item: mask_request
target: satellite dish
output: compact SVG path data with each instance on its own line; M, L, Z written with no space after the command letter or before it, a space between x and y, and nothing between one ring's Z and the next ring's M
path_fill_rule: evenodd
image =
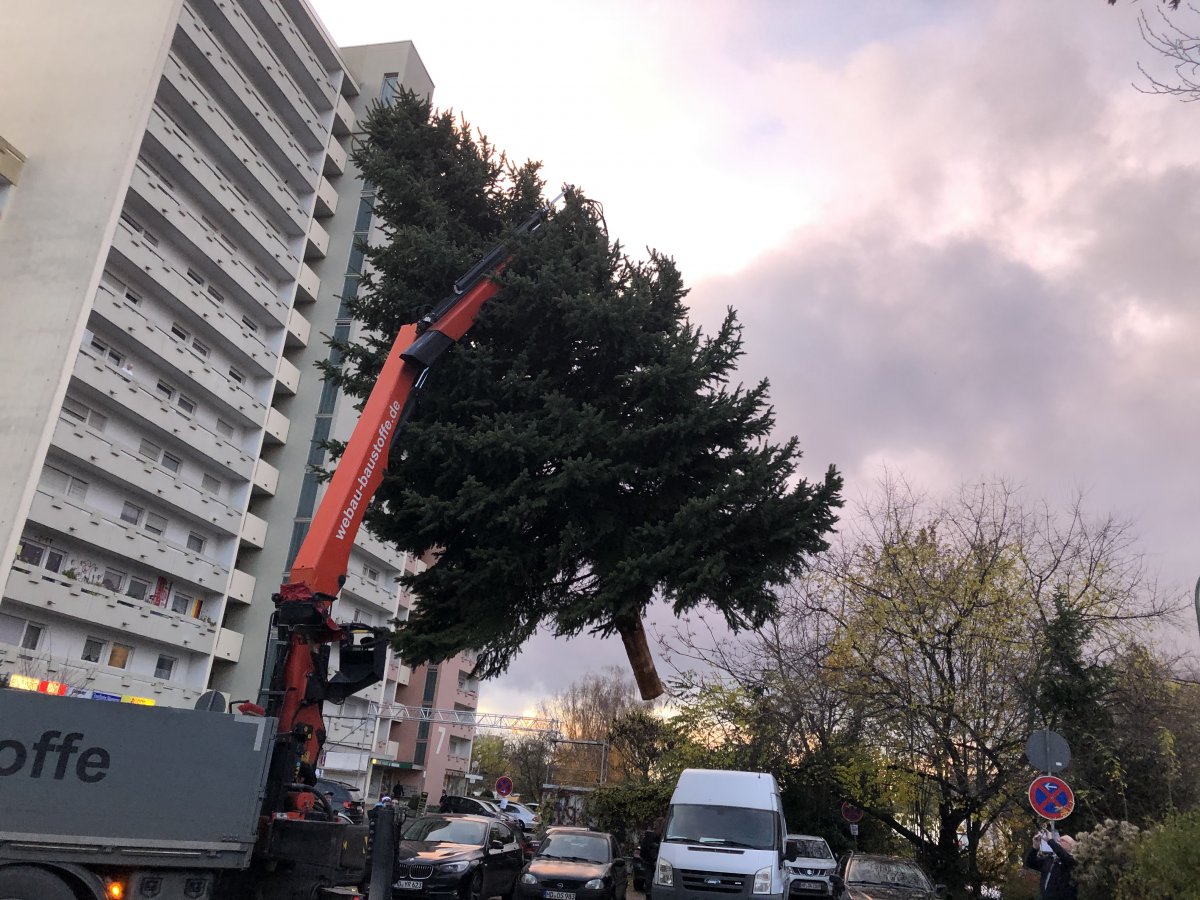
M202 694L195 702L194 709L198 710L222 713L226 712L226 702L222 693L215 690L209 690Z
M1071 752L1068 742L1059 734L1048 729L1033 732L1025 747L1025 753L1031 764L1040 771L1053 775L1067 768L1071 760Z

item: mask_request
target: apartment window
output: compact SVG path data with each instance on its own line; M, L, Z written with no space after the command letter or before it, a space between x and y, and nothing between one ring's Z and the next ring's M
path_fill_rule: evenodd
M195 601L195 597L180 591L176 591L172 597L171 606L171 610L176 613L185 615L189 614L192 607Z
M119 592L125 577L125 573L110 567L106 567L101 580L101 584L106 588L114 592Z
M173 386L163 380L159 380L156 386L155 390L157 394L168 402L175 398L177 391Z
M187 277L197 284L203 286L206 282L205 278L193 269L189 267L186 271Z
M122 212L121 218L134 232L140 234L146 242L156 247L159 243L158 238L137 220L127 213Z
M126 500L123 504L122 510L120 514L120 519L125 522L136 526L140 523L144 512L143 508L131 502Z
M207 358L210 354L210 348L198 339L194 339L192 342L192 351L202 358Z
M245 380L244 374L239 370L234 367L230 367L228 371L228 375L230 379L238 384L243 384Z
M169 680L172 676L176 661L175 659L164 655L158 655L154 674L156 678L163 680Z
M111 667L121 669L126 668L133 651L131 646L113 642L109 651L107 664Z
M365 580L372 583L377 583L380 575L378 570L367 565L362 566L362 575Z
M24 538L20 543L17 556L20 561L30 565L38 566L53 572L59 572L65 559L64 554L49 547Z
M106 342L92 334L90 341L91 348L97 353L100 358L108 361L117 366L121 366L125 359L125 355L114 349Z
M215 424L216 430L219 435L229 440L233 440L235 435L235 427L223 420L218 418Z
M209 285L206 290L206 291L210 298L218 304L223 303L225 298L223 294L211 285Z
M189 550L198 554L203 553L207 542L203 536L195 532L190 532L187 538L186 545Z
M88 637L85 641L81 659L86 662L99 664L107 641L99 639Z
M243 324L250 332L255 333L259 330L258 324L248 316L243 316L241 320Z
M177 323L173 323L170 329L170 333L179 340L186 342L190 336L189 332Z
M108 421L107 417L70 398L64 398L59 417L62 420L74 424L89 426L97 431L103 431Z
M161 446L148 439L144 439L140 442L138 453L142 456L155 462L159 460L163 451Z
M150 585L147 581L131 576L125 591L126 595L140 601L144 601L149 593Z
M86 496L89 483L54 467L47 465L43 469L39 484L50 492L76 499L83 500Z
M182 464L179 458L169 453L164 452L161 461L162 466L172 472L179 473Z
M219 231L218 227L205 216L201 216L201 220L207 229L214 234L217 234Z
M144 298L137 292L127 288L124 293L125 299L134 305L140 305Z
M147 532L155 536L162 536L165 532L168 522L167 518L158 514L148 513L143 529Z
M180 394L176 406L186 415L190 416L195 413L196 405L195 401L185 395Z
M202 478L202 489L214 495L219 495L222 487L222 482L212 475L205 473Z

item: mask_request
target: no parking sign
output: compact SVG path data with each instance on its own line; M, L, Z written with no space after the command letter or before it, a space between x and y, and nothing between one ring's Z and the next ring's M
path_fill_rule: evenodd
M1054 821L1065 819L1073 811L1074 803L1073 793L1067 783L1056 776L1046 775L1034 779L1029 789L1029 800L1035 812L1043 818Z

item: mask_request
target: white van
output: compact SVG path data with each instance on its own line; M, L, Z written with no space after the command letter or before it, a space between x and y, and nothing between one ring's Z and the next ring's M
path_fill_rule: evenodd
M652 900L732 900L738 896L758 900L781 900L786 896L788 876L785 866L788 853L785 840L787 832L777 783L771 774L714 770L688 769L682 772L671 800L650 892Z

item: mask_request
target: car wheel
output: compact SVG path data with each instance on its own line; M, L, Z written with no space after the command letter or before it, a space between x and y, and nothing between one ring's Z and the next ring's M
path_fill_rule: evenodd
M8 866L0 868L0 897L4 900L76 900L75 892L54 873L32 866Z
M466 884L461 892L462 900L484 900L483 895L483 874L482 870L477 870Z

